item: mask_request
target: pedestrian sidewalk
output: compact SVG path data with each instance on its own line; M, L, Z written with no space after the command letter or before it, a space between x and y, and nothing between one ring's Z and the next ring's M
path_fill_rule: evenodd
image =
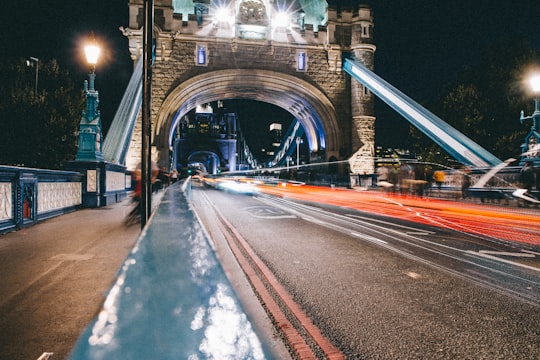
M122 263L131 250L140 233L140 226L123 226L124 218L131 208L130 200L126 198L123 202L102 208L80 210L44 221L27 228L0 235L0 287L2 291L0 304L0 359L36 359L46 352L55 353L50 359L62 359L66 357L85 327L92 319L99 308Z

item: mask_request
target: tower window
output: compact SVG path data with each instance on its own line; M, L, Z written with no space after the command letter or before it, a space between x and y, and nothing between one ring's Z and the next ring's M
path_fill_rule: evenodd
M208 64L208 56L207 45L199 44L197 44L196 49L195 58L195 62L197 66L207 66Z
M298 50L296 56L296 63L297 71L302 71L302 72L307 70L307 54L305 51L301 50Z

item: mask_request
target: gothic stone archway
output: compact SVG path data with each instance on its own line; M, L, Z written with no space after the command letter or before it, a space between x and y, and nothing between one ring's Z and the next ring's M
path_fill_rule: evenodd
M259 100L280 106L299 119L307 132L311 150L318 151L324 148L326 159L333 157L343 161L355 153L372 154L374 144L373 121L373 96L357 84L351 85L351 78L341 70L341 59L344 53L352 53L372 68L375 47L372 43L372 13L368 7L338 12L328 9L326 26L293 23L290 27L279 29L263 24L254 32L246 31L252 28L242 23L215 23L211 6L199 17L188 17L188 22L174 12L171 0L155 0L155 28L156 58L152 71L153 75L152 92L153 156L163 164L168 163L170 135L176 117L205 102L235 98ZM122 30L129 40L130 51L135 62L142 53L142 1L130 0L130 28ZM137 163L133 159L140 158L140 124L135 129L126 165Z
M154 144L160 152L160 158L167 156L167 151L172 142L176 121L199 104L226 99L250 99L270 103L285 109L301 122L305 131L311 152L316 153L321 150L333 153L337 151L336 147L339 143L339 129L336 112L331 102L320 90L300 79L284 74L262 70L221 70L193 77L181 84L172 91L163 102L156 118Z

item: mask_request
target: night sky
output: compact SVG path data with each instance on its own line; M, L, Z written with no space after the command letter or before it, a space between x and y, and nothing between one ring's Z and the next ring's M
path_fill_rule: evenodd
M377 47L375 58L375 71L386 80L420 103L426 103L434 98L448 82L452 81L459 70L478 61L481 53L491 44L519 35L527 37L534 46L540 49L540 3L536 0L374 0L336 0L329 3L345 5L364 3L372 6L375 17L375 40ZM100 93L100 107L104 124L111 121L130 77L132 66L127 47L127 40L117 28L128 25L128 0L14 0L2 3L0 17L0 54L6 58L27 58L31 56L43 59L56 58L61 64L69 68L75 79L80 79L81 87L88 71L82 52L82 42L92 31L106 49L97 69L96 87ZM403 133L408 123L379 101L376 108L377 122L377 141L387 142L392 141L394 134Z

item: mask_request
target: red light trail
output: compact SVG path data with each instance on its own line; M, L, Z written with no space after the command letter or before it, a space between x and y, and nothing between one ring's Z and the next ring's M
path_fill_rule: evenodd
M529 245L540 246L540 211L535 209L504 207L500 205L492 205L417 197L398 194L372 191L360 191L310 186L303 185L299 186L288 184L274 187L261 186L260 191L269 194L301 200L339 206L380 215L453 230L477 236L486 236L505 241L516 242Z

